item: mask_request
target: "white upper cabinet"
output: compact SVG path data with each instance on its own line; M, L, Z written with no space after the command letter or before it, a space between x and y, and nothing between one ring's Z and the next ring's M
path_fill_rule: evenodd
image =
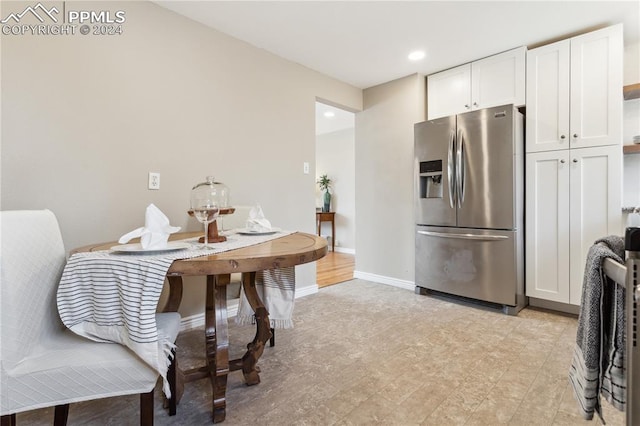
M526 144L527 152L549 151L569 148L569 93L570 64L569 59L570 45L569 41L562 41L531 50L527 54L527 111Z
M526 47L521 47L471 63L471 73L472 79L471 86L472 109L479 109L508 104L519 106L525 105L525 75Z
M427 88L428 104L428 119L433 119L453 115L470 110L471 100L471 68L470 64L465 64L427 77L428 89Z
M601 146L621 144L622 102L622 61L623 49L621 24L527 51L527 125L526 146L527 152L536 152L563 149Z
M427 76L428 116L429 120L484 108L507 104L521 106L525 104L525 75L526 47L521 47L515 49L431 75Z

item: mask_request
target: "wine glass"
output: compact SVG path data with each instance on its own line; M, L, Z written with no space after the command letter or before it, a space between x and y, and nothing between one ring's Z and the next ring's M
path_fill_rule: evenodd
M214 184L214 178L208 175L207 181L194 186L191 192L191 208L196 219L200 222L204 224L204 244L201 249L208 249L213 248L208 245L208 230L209 224L216 220L218 216L220 207L218 189Z

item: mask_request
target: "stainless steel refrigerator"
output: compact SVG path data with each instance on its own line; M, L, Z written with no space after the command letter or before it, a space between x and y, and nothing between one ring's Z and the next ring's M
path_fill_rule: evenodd
M511 105L505 105L415 124L415 155L414 174L416 231L415 240L415 273L416 293L426 293L430 290L482 301L501 307L506 313L515 314L527 304L524 294L523 215L524 170L523 151L523 116Z

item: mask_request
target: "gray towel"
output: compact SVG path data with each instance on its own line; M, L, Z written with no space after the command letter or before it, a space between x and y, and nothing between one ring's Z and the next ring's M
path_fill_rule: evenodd
M600 401L600 393L616 408L623 411L625 407L626 382L624 368L625 337L624 288L605 276L602 266L605 259L609 258L620 263L624 263L624 240L618 236L609 236L596 241L589 251L586 261L583 285L583 289L574 354L569 375L582 417L591 421L595 410L603 422Z

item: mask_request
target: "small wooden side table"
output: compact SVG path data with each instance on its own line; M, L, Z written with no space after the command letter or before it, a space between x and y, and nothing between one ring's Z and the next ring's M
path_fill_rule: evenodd
M321 226L322 222L331 222L332 233L331 235L332 251L335 252L335 212L316 212L316 216L318 232L318 236L321 236Z

